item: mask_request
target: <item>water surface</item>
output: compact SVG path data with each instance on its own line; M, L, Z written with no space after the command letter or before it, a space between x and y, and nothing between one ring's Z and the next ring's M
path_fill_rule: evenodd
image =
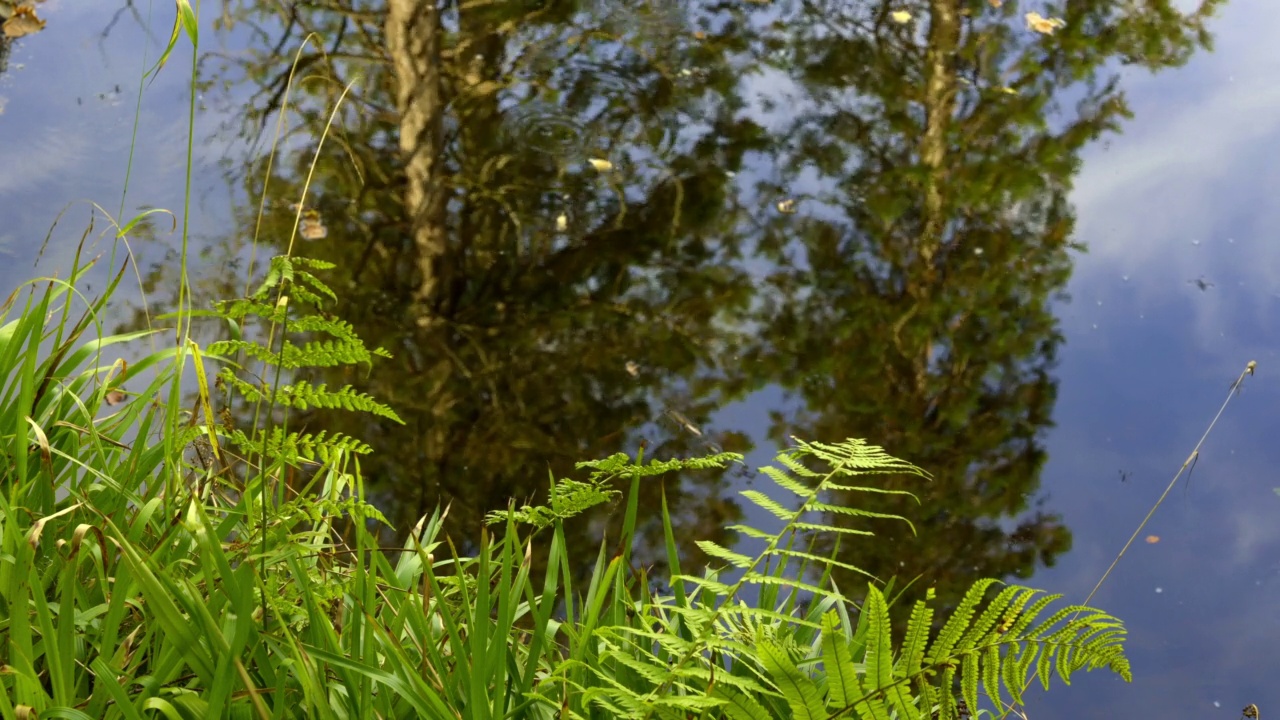
M881 576L925 574L948 602L978 577L996 575L1083 600L1191 451L1248 360L1259 364L1201 449L1188 489L1177 487L1093 601L1129 622L1135 684L1096 674L1031 702L1031 717L1235 717L1246 703L1273 707L1276 634L1267 599L1280 555L1273 409L1277 406L1275 321L1280 279L1270 147L1280 115L1273 9L1243 2L1218 12L1216 53L1195 50L1195 29L1125 15L1110 2L1083 2L1052 36L1028 28L1016 3L971 2L967 19L926 3L688 5L671 3L518 3L447 12L437 33L438 73L407 114L395 95L397 51L379 2L344 15L319 2L282 17L274 6L234 3L203 19L190 261L200 301L242 293L251 264L288 246L337 263L338 313L396 356L365 377L333 377L389 400L406 425L346 417L313 418L378 448L364 468L387 513L401 527L439 502L453 501L457 528L473 528L481 513L543 490L547 472L570 473L574 460L639 449L660 456L733 448L762 465L792 436L821 440L864 437L934 473L934 482L892 481L919 494L920 504L883 501L874 508L911 516L919 536L881 522L881 541L844 548L845 559ZM0 177L5 289L25 280L39 244L63 205L83 196L120 210L141 72L156 61L170 16L50 3L47 30L14 43L4 76ZM168 207L182 220L190 57L181 51L143 94L125 212ZM768 482L731 473L671 479L666 488L683 536L733 541L724 524L767 521L736 498L736 490ZM177 240L162 223L134 244L152 308L172 303ZM259 227L256 212L292 56L315 31L325 54L308 45ZM65 271L89 213L82 204L56 229L38 272ZM306 198L301 188L331 108L349 85ZM600 523L573 528L585 556L594 556ZM309 240L294 234L294 202L310 208ZM119 324L138 323L139 301L121 302ZM645 488L646 517L653 517L661 494L656 483ZM404 142L410 114L426 120Z

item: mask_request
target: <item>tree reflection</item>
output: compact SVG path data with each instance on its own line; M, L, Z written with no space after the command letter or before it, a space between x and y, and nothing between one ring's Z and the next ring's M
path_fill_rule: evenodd
M1016 3L991 0L683 5L674 0L587 5L557 0L443 5L391 0L386 3L284 3L278 13L227 1L223 23L252 35L251 52L204 58L204 78L248 99L242 129L260 152L285 104L291 73L283 58L313 32L325 45L302 52L280 161L263 184L264 160L239 177L248 196L269 198L259 236L276 253L287 247L314 145L344 87L352 87L310 181L307 202L326 231L299 251L338 263L345 294L337 313L396 356L364 378L342 378L390 402L407 422L403 427L357 417L315 419L379 448L363 469L401 527L443 500L468 533L495 503L536 494L577 460L635 448L645 434L658 454L702 453L707 441L746 450L741 432L698 437L713 410L771 384L785 387L803 407L775 417L772 439L866 437L935 474L918 510L878 496L855 501L920 520L916 538L882 526L891 542L844 548L848 560L880 576L925 574L946 599L980 575L1026 576L1070 547L1070 534L1055 514L1039 510L1039 475L1055 397L1054 358L1062 339L1051 308L1070 275L1073 220L1068 194L1083 146L1128 116L1113 65L1177 66L1208 41L1202 24L1219 0L1183 15L1167 0L1128 5L1081 0L1057 8L1065 24L1049 35L1028 28ZM726 542L724 526L740 516L724 476L701 476L665 486L684 534ZM251 251L235 239L216 245L215 260L246 273ZM660 488L643 488L644 512L655 532ZM257 208L244 211L235 238L252 237ZM208 293L240 292L234 281L211 278ZM654 426L671 409L688 422Z
M1074 215L1067 198L1083 147L1129 115L1115 76L1106 69L1118 59L1155 69L1184 63L1196 45L1208 42L1202 25L1216 1L1185 17L1165 1L1126 7L1103 1L1067 3L1061 23L1023 23L1015 3L931 1L899 3L790 3L757 42L764 63L792 79L801 111L786 119L773 155L776 182L759 190L780 194L805 183L816 190L799 202L802 214L775 217L761 237L760 250L777 265L764 340L752 354L802 402L802 410L775 423L773 437L870 438L934 473L936 480L920 493L921 507L896 495L850 498L872 509L919 518L917 536L897 525L879 528L894 541L848 547L849 560L876 573L927 578L944 598L956 598L978 577L1026 577L1070 548L1071 536L1059 516L1038 507L1039 473L1047 457L1040 439L1050 425L1057 384L1051 375L1062 338L1052 310L1070 275ZM1061 106L1066 96L1077 99L1073 110Z
M291 37L271 39L271 48L294 47L308 32L346 40L303 58L299 65L325 82L300 82L295 137L318 138L337 91L360 72L359 91L341 115L338 143L318 162L308 202L324 223L327 236L299 250L338 263L347 283L340 314L396 355L359 384L396 406L407 426L340 417L323 420L335 429L365 437L380 450L363 468L399 525L405 526L439 502L452 501L454 525L474 532L479 516L511 496L520 499L545 491L547 472L569 473L575 461L637 447L640 427L650 424L651 455L700 453L708 440L732 447L736 436L709 438L652 424L670 407L701 425L719 403L718 362L740 342L733 318L745 312L752 288L727 260L735 206L729 176L751 144L753 127L709 87L730 79L677 73L695 44L683 24L642 23L634 33L609 29L619 21L546 4L467 5L432 14L393 2L368 13L324 5L293 8L278 21ZM681 515L683 532L721 539L739 511L722 497L727 479L712 475L666 485L669 503L703 509ZM255 136L283 106L288 75L273 51L238 68L258 84L244 119ZM303 151L272 173L268 197L298 198L311 156ZM266 217L261 238L289 238L294 213L279 199ZM643 491L649 538L656 539L660 485ZM262 29L273 23L250 7L228 7L228 16ZM708 124L698 132L679 131L683 116ZM264 189L247 174L246 191L257 197ZM245 250L228 245L225 258L243 260ZM597 170L592 160L606 160L612 169Z

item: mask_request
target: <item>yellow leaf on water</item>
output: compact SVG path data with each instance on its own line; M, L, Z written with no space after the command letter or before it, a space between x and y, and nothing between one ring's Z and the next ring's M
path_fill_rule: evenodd
M1148 544L1155 544L1160 541L1160 537L1156 535L1148 535L1145 539Z
M34 6L30 4L22 4L14 7L10 17L4 21L0 27L5 38L19 38L41 31L47 23L36 15Z
M556 218L556 229L560 232L564 232L568 227L568 219L566 214L562 213Z
M613 169L613 164L607 160L595 158L590 158L588 161L591 166L598 171L605 172Z
M1051 35L1058 29L1065 26L1065 21L1055 18L1046 18L1035 12L1027 12L1025 16L1028 28L1034 31L1044 34Z
M891 12L891 18L896 22L900 24L904 24L910 21L912 17L908 11L902 10Z

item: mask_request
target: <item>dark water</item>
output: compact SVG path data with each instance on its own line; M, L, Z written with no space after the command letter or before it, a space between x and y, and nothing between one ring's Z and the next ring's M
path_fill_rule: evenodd
M293 55L313 30L326 55L308 48L269 189L261 241L277 253L287 245L307 168L334 102L351 82L304 203L315 211L298 251L338 263L339 314L396 356L351 381L394 404L405 426L340 416L313 420L366 439L379 450L363 467L388 513L401 525L445 499L462 528L509 498L533 495L576 460L647 446L651 456L739 449L758 467L790 436L822 440L864 437L934 473L915 503L872 505L914 519L919 536L880 524L883 541L844 547L845 559L881 576L925 574L946 598L981 576L1007 576L1082 601L1184 461L1249 359L1259 364L1202 448L1188 488L1177 487L1093 601L1129 622L1135 684L1097 675L1031 701L1031 717L1236 717L1247 702L1275 708L1276 626L1270 594L1280 568L1280 498L1275 495L1276 321L1280 292L1271 147L1276 121L1274 10L1256 4L1227 7L1206 27L1218 37L1215 54L1197 50L1194 20L1125 13L1112 2L1085 0L1052 37L1029 31L1016 3L969 2L967 17L921 3L766 4L600 3L597 7L555 1L471 6L443 13L435 62L418 105L402 113L392 72L398 54L380 2L341 15L316 2L292 15L246 3L204 8L191 221L197 293L202 300L242 293L269 149ZM48 4L48 29L14 44L1 83L0 204L1 288L24 281L41 240L64 203L84 196L119 210L140 74L157 59L172 10L125 7ZM144 94L126 215L145 205L172 208L181 218L190 53L180 51ZM766 520L737 501L736 490L768 485L732 472L667 481L682 536L727 540L724 524ZM134 243L152 309L172 303L176 241L161 221ZM65 269L88 214L82 204L56 229L39 271ZM399 143L416 111L424 121L412 163ZM139 301L122 296L119 324L138 323ZM582 523L576 537L592 557L599 526ZM645 488L646 517L654 518L660 497L656 483Z

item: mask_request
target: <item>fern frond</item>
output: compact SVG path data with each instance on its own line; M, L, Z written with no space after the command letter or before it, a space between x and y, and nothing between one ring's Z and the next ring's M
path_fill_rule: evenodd
M848 640L841 631L838 613L832 611L823 615L822 634L823 663L826 670L831 703L840 706L850 705L863 694L854 663L853 653Z
M557 520L564 520L582 513L591 508L614 500L621 493L604 485L602 479L586 483L567 479L556 480L552 475L550 493L549 506L524 506L519 509L500 512L492 512L486 515L486 523L493 524L506 521L509 516L516 522L531 525L538 529L545 528Z
M286 369L294 369L302 367L331 367L343 365L362 364L367 365L371 363L371 353L363 344L344 340L329 340L331 341L308 342L300 346L289 342L284 343L279 363Z
M713 694L725 700L722 710L732 720L772 720L772 717L764 707L750 695L732 688L725 688L717 685Z
M222 367L218 373L218 378L223 384L232 389L249 403L255 403L267 399L267 390L260 386L241 379L230 367Z
M232 300L219 301L214 304L217 314L227 319L239 321L251 316L259 317L270 323L281 324L285 322L287 314L287 308L278 306L273 303L254 298L240 298Z
M355 438L339 433L327 434L326 430L316 434L295 432L286 434L281 428L275 427L268 433L259 431L251 438L240 430L232 430L229 440L244 452L282 458L291 463L295 463L300 460L328 462L339 451L358 454L369 454L373 449Z
M889 488L859 485L864 476L892 472L928 477L923 471L857 439L838 444L798 442L763 473L799 501L793 508L762 492L745 491L747 499L784 522L775 533L737 524L730 529L763 542L764 549L753 557L713 542L698 542L702 551L730 568L708 566L703 577L674 572L669 582L680 589L675 598L644 598L623 624L598 626L592 638L594 661L580 664L597 682L582 691L590 707L615 709L635 717L679 720L692 712L714 711L733 720L757 720L788 715L819 720L844 716L870 720L956 719L964 706L976 709L980 691L998 702L1010 697L1017 704L1031 677L1047 685L1052 673L1067 683L1076 671L1107 668L1130 680L1122 624L1105 613L1076 605L1048 612L1057 596L1042 596L1027 587L1005 586L993 593L994 579L976 582L934 636L933 590L912 608L897 657L887 600L875 583L870 585L853 631L846 608L854 605L831 581L834 569L867 574L855 565L813 553L815 538L823 533L872 534L869 530L832 526L829 517L905 518L847 507L828 497L833 491L906 493ZM586 492L623 473L637 479L696 466L695 462L675 460L638 465L622 454L578 466L592 469L591 481L580 486L552 482L553 508L523 508L518 518L537 524L553 519L557 493ZM747 584L759 588L759 602L750 607L737 596ZM739 456L723 454L706 461L716 467ZM731 583L722 578L722 571L738 578Z
M977 612L994 580L976 582L923 656L933 618L926 599L915 604L907 625L903 653L895 663L892 658L892 636L888 611L883 594L872 583L863 606L866 652L864 665L840 666L848 661L833 638L841 633L836 612L823 617L824 667L831 695L823 702L830 714L854 711L859 717L880 717L917 718L935 712L940 719L951 720L959 717L954 681L959 680L959 694L969 708L977 707L980 688L997 704L1006 695L1016 703L1031 677L1037 677L1047 689L1050 675L1056 673L1065 684L1077 670L1108 669L1131 681L1128 661L1123 652L1124 630L1120 622L1106 613L1082 606L1067 606L1045 618L1038 617L1054 598L1048 597L1027 605L1035 590L1019 586L1007 586ZM796 683L786 667L782 676L773 679L779 688ZM857 686L861 695L849 698L848 689ZM1026 629L1013 633L1014 626Z
M305 380L281 388L275 399L283 405L305 410L312 406L322 408L364 412L389 419L400 424L405 424L390 407L373 399L370 395L358 392L349 385L335 391L328 389L326 384L312 385Z
M295 279L294 292L297 293L305 286L316 293L323 295L336 303L338 299L332 289L322 282L315 276L308 272L301 270L295 269L294 274ZM316 306L321 305L317 301Z
M754 560L749 556L731 551L714 542L702 540L696 542L696 545L708 555L725 561L734 566L740 568L746 568L751 566Z
M281 256L292 262L293 265L318 270L330 270L338 267L335 263L321 259L304 256Z
M920 717L913 700L904 684L898 682L894 672L893 649L888 605L881 593L877 592L868 594L863 610L868 616L868 627L865 664L867 673L864 685L868 691L873 689L883 692L899 718L906 719Z
M352 342L361 342L353 327L347 322L332 318L328 318L317 315L306 315L288 321L287 331L294 333L325 333L337 339Z
M729 463L743 461L743 455L736 453L723 452L697 458L660 460L652 460L647 464L636 464L626 453L616 453L604 459L579 462L574 466L579 469L589 468L593 470L591 476L592 480L622 476L651 477L684 470L693 470L723 468Z
M802 720L825 720L828 714L819 686L803 671L797 665L787 648L762 630L757 636L757 648L760 661L789 705L795 718Z

